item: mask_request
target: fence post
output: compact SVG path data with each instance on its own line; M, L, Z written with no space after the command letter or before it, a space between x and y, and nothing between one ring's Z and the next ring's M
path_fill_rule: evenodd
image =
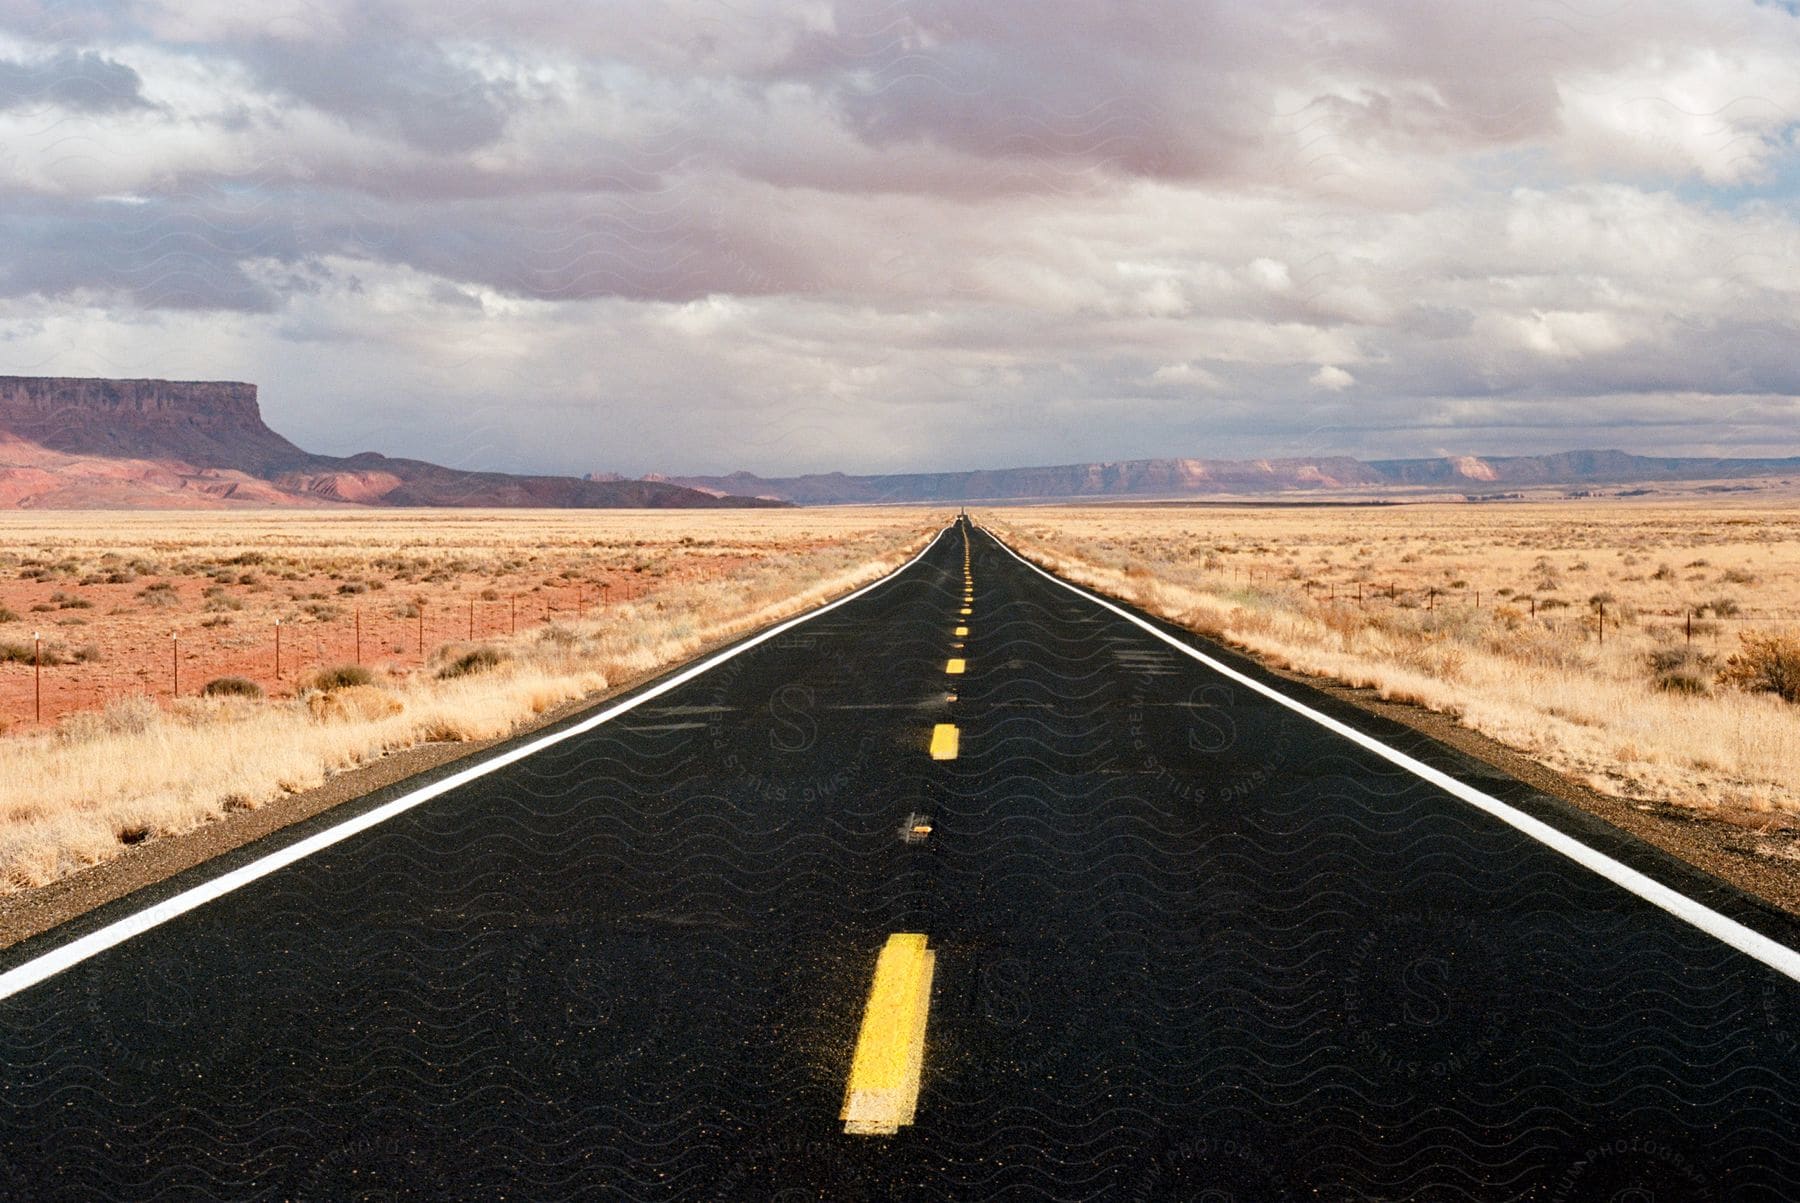
M275 640L275 680L280 681L282 676L281 663L281 638L282 622L279 618L274 620Z
M179 633L172 633L172 697L179 697Z
M34 631L33 635L34 643L34 699L35 721L41 724L42 718L41 693L41 669L42 665L41 650L41 632Z

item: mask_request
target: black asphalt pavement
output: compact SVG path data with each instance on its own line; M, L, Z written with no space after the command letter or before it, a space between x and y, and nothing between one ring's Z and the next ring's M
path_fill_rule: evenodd
M0 1001L0 1198L239 1199L950 1200L1800 1200L1800 985L1404 770L1195 661L1017 561L986 533L957 526L892 580L596 728L457 788ZM877 953L894 932L925 932L936 956L916 1121L893 1136L847 1136L839 1112ZM1785 921L1456 753L1284 683L1281 688L1792 943ZM144 905L131 899L0 959L5 969ZM342 811L160 888L162 898L350 814ZM934 726L958 727L957 759L930 758ZM975 599L961 617L965 534Z

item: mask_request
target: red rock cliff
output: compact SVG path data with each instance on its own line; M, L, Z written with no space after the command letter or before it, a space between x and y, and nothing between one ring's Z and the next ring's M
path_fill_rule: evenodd
M73 454L181 461L201 468L232 468L260 474L302 465L311 457L262 423L255 384L237 382L0 376L0 428L44 447Z

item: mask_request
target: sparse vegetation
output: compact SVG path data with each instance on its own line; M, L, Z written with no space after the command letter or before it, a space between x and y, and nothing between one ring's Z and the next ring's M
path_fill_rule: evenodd
M91 675L67 662L79 654L47 641L46 676L46 726L31 725L31 672L0 671L0 718L9 723L0 795L0 891L38 885L117 854L125 844L182 832L232 811L253 809L395 750L426 742L502 737L552 708L655 669L861 584L917 549L939 515L909 510L818 511L391 513L106 514L0 513L0 547L49 548L28 580L0 582L14 609L44 603L70 580L130 572L135 580L81 587L94 603L96 648L108 651ZM384 599L352 616L340 585L349 581ZM200 686L232 676L261 688L265 696ZM171 697L171 633L177 634L182 696ZM87 687L87 709L69 712L71 684ZM471 575L478 576L476 624L469 641ZM281 677L275 675L276 620L283 634ZM601 585L611 583L611 600L602 611Z
M1617 506L1601 503L1488 508L1413 506L1345 511L1094 507L1006 510L991 519L1021 549L1048 566L1285 667L1365 688L1383 698L1438 710L1605 793L1685 806L1750 822L1773 811L1800 813L1800 711L1777 700L1800 678L1800 636L1772 634L1800 623L1800 511ZM1709 562L1742 566L1718 573L1736 592L1696 601L1691 582L1663 564L1705 568ZM1211 559L1195 559L1195 545L1213 548ZM1341 555L1352 539L1360 550L1354 560Z

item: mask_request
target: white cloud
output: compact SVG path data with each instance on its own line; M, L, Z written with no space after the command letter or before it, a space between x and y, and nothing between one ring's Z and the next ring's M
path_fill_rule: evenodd
M1309 378L1308 382L1314 387L1334 392L1341 391L1355 384L1355 377L1349 372L1337 366L1328 364L1320 366Z

